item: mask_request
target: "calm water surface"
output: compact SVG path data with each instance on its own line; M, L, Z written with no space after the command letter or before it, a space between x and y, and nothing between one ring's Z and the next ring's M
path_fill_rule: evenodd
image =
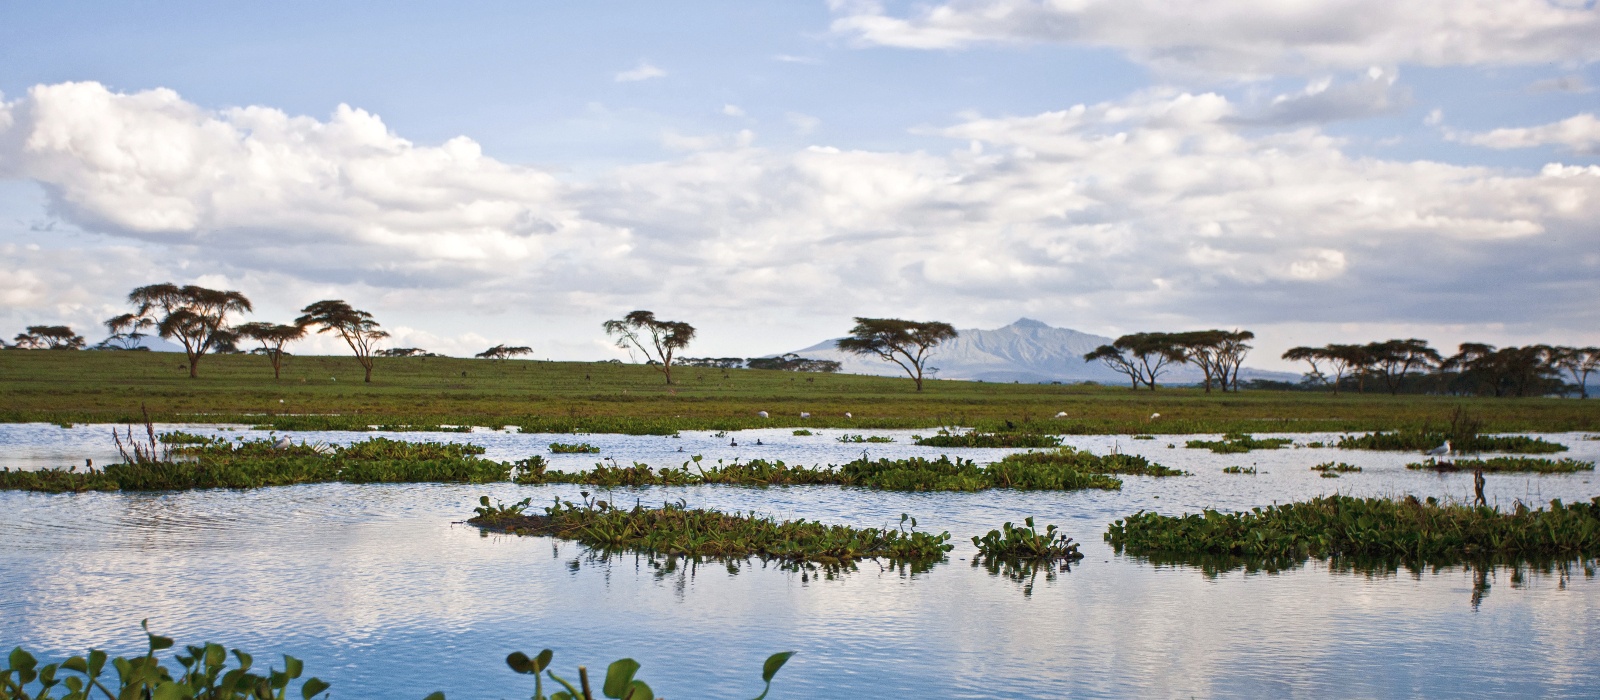
M1459 567L1379 574L1333 571L1319 562L1280 573L1207 572L1114 555L1100 538L1108 522L1141 509L1177 513L1206 507L1245 508L1327 493L1469 497L1471 476L1407 472L1408 455L1306 448L1224 455L1182 448L1182 440L1094 436L1067 438L1079 448L1141 454L1194 475L1167 479L1128 477L1121 492L906 494L823 487L752 489L721 487L619 489L615 500L666 501L863 526L892 525L903 511L918 517L922 529L949 530L959 544L947 562L917 575L866 562L854 572L822 577L748 563L658 568L640 556L596 560L571 542L483 534L461 523L480 494L506 500L576 498L579 487L327 484L242 491L55 495L0 492L0 640L60 657L98 644L122 652L140 651L139 619L187 644L207 639L259 654L294 653L343 698L417 698L438 689L455 699L525 697L532 691L502 663L506 652L553 647L558 672L630 655L644 664L640 676L667 696L754 697L762 659L776 650L799 651L775 684L774 697L1400 697L1404 696L1595 697L1600 694L1600 582L1581 565L1545 572L1494 571L1474 603L1474 572ZM898 439L892 444L841 444L838 429L798 438L783 430L664 437L409 433L393 437L476 442L497 460L541 453L550 441L588 441L616 460L674 466L696 453L708 460L765 457L806 464L842 462L859 455L957 454L991 462L1007 451L920 448L906 444L912 431L870 431ZM970 536L1030 515L1062 526L1088 556L1070 570L1023 583L970 566ZM0 425L0 466L25 467L108 461L114 456L106 426ZM1488 476L1489 497L1502 504L1600 496L1594 472L1559 476ZM1576 459L1600 459L1600 443L1582 434L1556 434ZM1321 479L1308 467L1337 459L1365 469L1338 479ZM292 437L344 444L376 434L306 432ZM555 455L557 469L587 468L595 455ZM1259 475L1224 475L1222 466L1257 466ZM254 432L188 429L236 437ZM1334 435L1293 435L1302 444Z

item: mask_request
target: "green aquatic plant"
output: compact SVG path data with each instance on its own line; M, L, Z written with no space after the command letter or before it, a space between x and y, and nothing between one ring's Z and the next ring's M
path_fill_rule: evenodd
M557 500L540 514L512 515L503 511L477 515L467 521L486 530L522 535L549 536L574 540L599 551L628 551L685 556L740 558L846 565L860 559L882 558L892 561L929 561L941 559L951 549L949 532L936 535L904 529L860 529L805 520L779 521L753 513L743 514L689 508L681 502L664 504L659 508L618 508L608 502L590 499L585 491L583 503Z
M1136 440L1154 440L1155 436L1147 434L1137 434L1133 435L1131 439Z
M1224 555L1297 558L1368 557L1418 562L1449 563L1483 557L1592 557L1600 554L1600 497L1569 505L1553 499L1547 509L1530 509L1518 502L1509 512L1486 506L1444 505L1435 500L1363 498L1336 495L1229 514L1207 508L1203 513L1169 516L1143 511L1109 525L1104 538L1118 550L1133 554Z
M1281 449L1286 446L1292 444L1292 440L1285 438L1266 438L1258 439L1248 434L1234 433L1224 434L1223 439L1214 441L1202 440L1190 440L1185 443L1186 448L1197 449L1207 449L1220 454L1243 453L1258 449L1267 450Z
M1042 533L1035 528L1034 517L1025 518L1023 527L1014 527L1011 522L1004 523L1001 530L992 530L982 537L972 536L973 544L977 547L979 556L1003 559L1020 559L1041 560L1058 559L1075 560L1083 558L1077 544L1063 534L1059 533L1056 525L1050 524Z
M916 437L913 443L920 446L947 447L1022 448L1032 448L1055 447L1061 445L1061 437L1034 433L989 433L973 431L958 433L952 433L941 430L939 434L927 437Z
M811 436L815 434L807 429L796 429L791 433L795 436Z
M549 450L553 453L559 454L578 453L600 453L600 448L587 443L549 443Z
M269 668L263 673L253 673L253 656L236 649L232 651L235 667L230 669L228 654L221 645L188 646L174 657L175 666L169 666L156 657L156 652L173 647L173 639L149 632L148 620L140 622L147 638L148 652L141 656L112 658L99 649L40 667L35 656L17 646L7 657L7 666L0 670L0 700L88 700L94 696L112 700L284 700L297 679L303 675L303 662L285 654L283 670ZM331 685L313 676L299 684L299 698L309 700L325 693ZM108 663L116 673L115 679L105 672ZM54 695L58 685L65 691L61 696Z
M1257 474L1257 469L1253 467L1230 466L1222 469L1222 472L1228 474L1248 474L1252 475Z
M837 441L843 443L892 443L896 441L893 437L881 436L864 436L857 434L843 434L837 438Z
M1503 456L1483 459L1456 460L1452 462L1432 462L1408 463L1405 468L1415 470L1430 470L1443 472L1466 471L1503 472L1557 473L1571 473L1581 471L1594 471L1595 463L1567 458L1556 460L1545 458L1517 457Z
M1166 467L1140 456L1115 453L1099 456L1069 447L1061 447L1054 450L1036 452L1032 451L1009 455L988 467L992 470L998 467L1016 465L1048 465L1096 474L1139 475L1162 477L1188 475L1185 471Z
M224 438L211 436L204 436L178 431L159 433L157 438L160 443L168 445L209 445L228 441Z
M1506 436L1493 436L1473 435L1461 438L1442 431L1407 430L1391 432L1378 432L1357 436L1343 436L1335 446L1345 449L1424 452L1442 445L1447 439L1451 441L1452 450L1457 453L1474 453L1491 452L1529 454L1538 454L1562 452L1569 449L1564 445L1539 438L1518 435Z
M1361 472L1363 468L1342 462L1336 462L1330 461L1310 467L1312 471L1320 472L1325 475L1331 473L1340 473Z

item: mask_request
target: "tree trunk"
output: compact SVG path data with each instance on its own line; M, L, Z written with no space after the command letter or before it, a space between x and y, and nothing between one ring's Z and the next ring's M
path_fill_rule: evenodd
M371 382L372 367L370 363L369 363L364 366L365 371L365 375L364 382L369 383Z
M190 378L197 378L197 367L199 359L199 355L193 355L189 357L189 374Z

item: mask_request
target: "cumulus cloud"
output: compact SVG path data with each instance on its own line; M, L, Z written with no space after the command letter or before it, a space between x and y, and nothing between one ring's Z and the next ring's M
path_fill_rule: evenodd
M1311 82L1301 92L1278 95L1255 113L1239 117L1235 121L1243 124L1272 126L1282 126L1325 123L1395 113L1412 103L1410 90L1397 85L1397 74L1372 67L1363 78L1348 82L1335 84L1330 77Z
M325 122L258 107L208 112L165 90L119 95L92 83L39 87L0 110L13 124L0 132L0 174L43 184L58 215L70 223L185 260L187 278L213 270L248 292L271 285L286 309L319 298L367 299L384 308L481 319L536 312L612 314L639 306L711 326L816 316L875 315L1007 321L1019 314L1044 315L1087 328L1372 321L1460 323L1541 318L1592 328L1600 257L1571 255L1592 246L1592 223L1600 214L1600 167L1553 164L1533 176L1443 163L1348 156L1341 141L1314 127L1242 131L1236 122L1248 111L1220 94L1160 90L1030 116L969 115L925 134L952 144L947 153L858 150L819 146L786 152L757 147L750 132L680 140L685 153L565 182L485 156L466 138L426 147L400 139L374 115L343 107ZM14 265L33 274L0 291L17 304L40 304L71 262L40 258ZM122 275L142 283L166 278L158 261ZM129 284L123 279L109 293L85 285L79 298L119 297ZM452 328L429 342L476 342ZM401 316L392 324L426 328Z
M668 75L666 71L642 60L635 68L617 73L614 77L614 82L635 82L664 77Z
M1513 149L1555 145L1573 153L1588 154L1600 153L1600 120L1591 113L1582 113L1561 121L1533 127L1502 128L1480 133L1447 133L1449 139L1495 149Z
M537 265L583 238L574 229L584 223L561 203L559 183L548 174L486 158L474 141L460 136L437 146L418 146L393 134L377 116L342 104L327 121L291 116L273 108L249 107L210 112L165 89L116 94L95 82L37 86L5 109L13 125L0 133L0 176L30 179L45 186L56 214L88 229L177 246L203 247L212 255L240 266L298 270L307 277L420 285L447 284L508 264ZM593 231L589 241L604 245L605 233Z
M833 0L833 32L864 44L919 49L951 49L983 43L1053 42L1115 48L1142 62L1170 70L1256 74L1311 73L1376 65L1414 64L1432 66L1588 62L1600 59L1600 15L1592 2L1568 6L1541 0L1342 0L1335 2L1294 3L1252 0L951 0L896 16L874 0Z

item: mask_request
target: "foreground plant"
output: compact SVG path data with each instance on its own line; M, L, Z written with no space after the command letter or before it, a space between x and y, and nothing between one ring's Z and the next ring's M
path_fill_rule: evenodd
M575 687L572 683L548 670L553 657L553 650L545 649L532 658L521 652L514 652L507 657L507 665L518 673L535 676L535 692L530 700L594 700L586 666L578 666L579 685ZM616 700L656 700L652 690L644 681L635 678L641 665L632 658L624 658L609 665L601 690L604 697ZM765 687L754 700L763 700L770 691L772 679L795 652L789 651L771 655L764 663L762 677ZM547 697L543 694L542 673L565 689ZM424 700L446 700L444 693L436 691Z
M1433 498L1421 501L1412 496L1402 500L1332 496L1229 514L1208 509L1199 514L1168 516L1142 511L1110 525L1104 537L1118 550L1136 554L1226 555L1286 558L1368 557L1417 562L1446 563L1484 557L1592 557L1600 554L1600 497L1569 505L1553 499L1548 509L1530 509L1519 502L1510 512L1485 506L1443 505Z
M303 662L285 654L283 671L268 668L264 676L252 672L253 657L236 649L231 652L238 665L229 670L227 653L218 645L189 646L174 658L177 667L170 668L157 659L154 653L174 646L173 639L150 633L147 620L140 622L149 642L146 656L111 658L100 649L41 667L34 656L18 646L8 656L8 666L0 672L0 700L85 700L101 697L111 700L284 700L294 682L303 674ZM300 684L298 696L305 700L321 695L331 686L314 676ZM115 680L104 673L108 661L117 674ZM54 693L58 685L67 691L58 697Z

